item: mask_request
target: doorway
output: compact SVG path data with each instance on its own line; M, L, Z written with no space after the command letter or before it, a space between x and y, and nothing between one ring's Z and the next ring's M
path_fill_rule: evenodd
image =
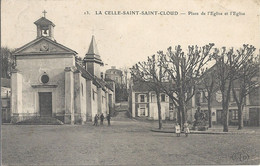
M40 112L40 116L47 116L51 117L52 115L52 92L39 92L39 104Z
M259 113L259 109L255 108L251 108L249 111L249 125L252 126L259 126L259 116L260 118Z
M216 116L217 120L217 124L222 124L222 110L218 110L216 111L217 113L217 118Z

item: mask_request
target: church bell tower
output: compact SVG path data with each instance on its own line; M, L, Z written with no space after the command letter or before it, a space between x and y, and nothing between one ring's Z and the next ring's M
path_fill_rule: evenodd
M33 23L36 25L37 29L37 38L42 37L42 36L47 37L52 40L54 40L54 30L53 30L55 26L51 21L46 18L46 13L48 13L44 10L43 13L45 15Z
M101 78L101 71L100 67L104 65L99 54L96 43L95 38L96 37L92 36L91 42L89 46L88 52L86 54L84 58L84 62L86 67L86 70L96 77Z

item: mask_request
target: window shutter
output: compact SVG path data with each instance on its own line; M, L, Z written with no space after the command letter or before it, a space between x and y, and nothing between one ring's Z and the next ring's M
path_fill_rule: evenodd
M200 103L204 102L203 101L203 99L204 95L203 90L200 95Z
M145 111L145 116L148 116L148 108L146 106Z
M208 96L208 92L206 90L205 92L205 96L207 97Z

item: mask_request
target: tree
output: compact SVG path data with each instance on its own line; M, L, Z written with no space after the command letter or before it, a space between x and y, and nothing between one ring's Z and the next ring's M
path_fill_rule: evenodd
M201 82L202 85L204 90L206 91L202 91L202 93L207 93L207 95L204 94L206 101L207 99L208 111L208 118L209 128L213 127L212 126L212 118L211 105L213 92L215 92L217 88L216 83L216 78L214 74L215 66L214 64L214 66L209 69L210 70L203 71L203 73L200 79L202 79Z
M250 45L243 45L243 49L237 50L237 53L239 57L238 62L239 60L238 65L235 65L235 69L236 73L237 81L232 83L232 92L238 108L238 130L241 130L243 127L243 110L245 103L245 97L251 92L256 89L256 87L260 84L253 78L256 78L259 73L259 60L260 56L258 54L255 58L254 55L255 47ZM237 90L234 84L237 83L239 87Z
M216 64L217 68L216 69L217 82L219 86L222 96L222 110L223 108L222 114L223 130L224 132L228 132L228 117L230 93L231 89L232 82L234 79L235 78L233 74L234 73L232 69L234 68L234 62L232 57L233 55L233 49L231 49L228 51L227 52L225 47L222 48L222 53L220 53L219 49L216 49L214 55L214 59L216 60Z
M241 69L241 68L246 61L250 58L251 54L242 54L242 52L237 51L238 54L235 54L233 48L227 50L226 47L222 47L222 49L215 49L215 51L213 54L213 56L216 62L216 70L215 74L217 78L217 82L222 95L222 110L223 108L222 114L223 130L224 132L228 132L228 124L229 116L228 118L229 109L230 95L232 90L232 86L235 80L241 77L237 74L240 73L236 70ZM253 51L252 47L250 50ZM245 46L244 44L244 50L246 45Z
M115 91L116 101L118 102L123 101L127 101L128 97L127 89L125 84L121 83L123 84L115 82Z
M15 60L13 55L11 54L12 50L10 48L6 47L1 47L1 74L2 72L1 77L6 78L10 78L11 69L14 68L15 64Z
M135 81L135 82L146 83L146 84L149 88L150 89L156 93L157 101L158 113L158 117L159 129L163 128L162 127L161 105L160 100L160 94L162 89L163 75L163 70L160 59L160 54L158 54L157 57L154 55L150 57L149 56L147 61L137 63L137 64L130 69L131 71L132 76Z
M121 70L123 75L122 76L122 81L125 87L127 88L128 86L128 78L129 68L127 67L123 67L119 69Z
M162 56L161 61L162 61L161 65L163 68L166 75L169 79L171 83L172 88L167 88L163 87L164 92L171 98L174 104L178 109L178 121L181 126L187 121L187 106L193 96L194 96L198 81L198 79L202 71L205 66L211 59L210 53L214 44L210 44L199 48L198 46L188 46L188 52L186 53L183 52L180 45L176 46L174 52L170 46L165 55L162 51L158 53Z

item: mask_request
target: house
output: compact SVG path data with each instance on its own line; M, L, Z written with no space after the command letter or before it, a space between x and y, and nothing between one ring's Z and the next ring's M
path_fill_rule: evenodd
M115 68L117 67L113 66L112 65L111 69L106 70L105 74L105 78L109 80L109 79L114 81L119 84L122 84L123 79L122 81L123 74L121 70Z
M3 123L9 123L11 118L10 115L10 100L11 94L10 79L6 78L1 78L1 98L2 120Z
M105 82L101 76L101 70L103 63L97 49L97 47L94 36L92 36L91 42L83 61L83 65L76 63L75 59L77 52L57 42L54 37L54 23L49 20L44 16L33 23L36 25L37 31L36 39L21 47L13 53L16 59L16 66L11 75L11 87L12 91L11 104L11 121L14 123L36 117L46 117L58 119L66 124L83 123L93 120L95 115L102 113L106 115L114 108L114 88L109 83Z
M123 78L123 72L115 67L116 66L112 66L111 69L106 70L105 73L105 79L106 81L115 82L115 90L116 102L123 102L128 100L127 82L127 73L125 70L125 75Z
M138 82L132 80L131 84L129 100L130 111L133 117L147 117L150 119L158 120L158 112L156 94L150 87L151 82ZM260 122L260 88L259 85L256 89L246 96L245 103L243 110L243 117L244 125L255 126L259 126ZM206 98L208 94L204 85L201 80L197 90L192 98L188 103L186 107L187 109L187 121L192 123L195 119L194 116L199 107L200 111L205 113L206 117L208 117L208 104ZM212 124L222 124L222 95L218 88L215 87L212 95L211 108ZM161 110L162 120L169 119L177 119L177 110L170 99L165 93L160 93ZM229 125L237 125L238 121L238 112L237 105L234 98L233 94L231 92L229 107ZM209 74L215 70L213 65L204 75L200 77L200 80L205 79L205 74ZM235 89L237 94L239 93L239 80L234 82ZM258 80L260 83L259 76L256 76L254 79Z
M145 117L152 120L158 120L158 114L157 99L156 94L153 89L150 88L149 84L151 84L150 82L146 82L132 81L129 96L129 106L132 117ZM164 93L160 93L160 97L159 100L161 104L161 112L162 120L166 120L167 119L172 120L177 118L177 111L174 107L173 103L169 97Z
M247 95L245 99L245 105L243 109L243 117L244 125L255 126L259 126L260 122L260 87L257 87L254 91ZM193 97L190 103L191 105L188 110L187 115L188 113L188 121L192 121L194 120L194 116L199 105L201 111L205 113L206 117L208 117L208 103L206 98L208 95L207 91L204 84L203 85L202 80L198 86L198 89L196 93ZM217 88L215 87L212 96L211 107L211 111L212 123L215 124L222 124L222 96L221 91ZM232 91L230 95L230 96L228 121L229 120L229 125L237 125L238 123L238 112L237 105L234 98ZM205 74L210 74L216 70L215 65L214 65L203 75L201 76L200 80L204 79L205 78L211 78L209 77L205 77ZM236 92L236 94L239 94L239 90L240 84L238 80L234 81L234 85ZM259 81L259 77L257 75L255 78ZM216 86L217 82L215 85Z

